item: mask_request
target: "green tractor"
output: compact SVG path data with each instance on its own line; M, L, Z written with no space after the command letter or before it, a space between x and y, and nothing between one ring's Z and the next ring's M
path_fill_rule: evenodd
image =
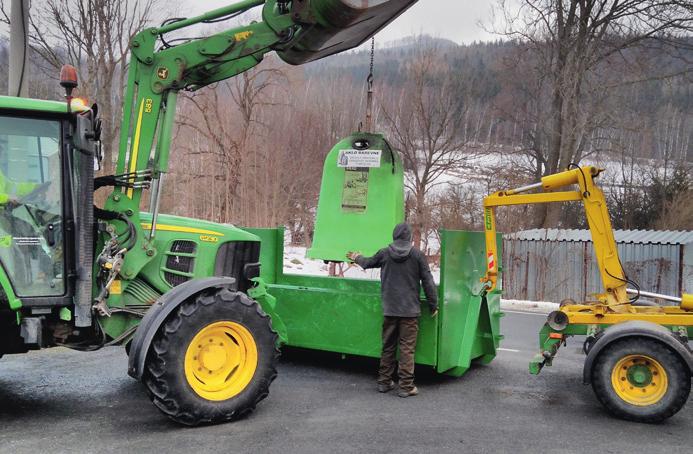
M416 2L412 0L246 0L194 18L168 21L163 26L142 31L131 40L131 57L115 175L95 177L95 169L100 161L100 123L97 106L86 107L70 96L77 85L75 68L65 67L61 73L61 85L66 89L67 103L0 96L0 356L53 346L89 351L112 345L125 345L129 355L129 374L144 383L154 404L171 419L187 425L228 421L248 413L264 398L275 375L279 344L286 339L286 329L274 309L274 298L268 294L260 276L260 237L235 227L159 214L159 200L163 191L179 89L195 90L254 68L271 51L289 64L302 64L358 46ZM262 7L262 20L173 46L163 38L168 33L196 24L227 19L256 7ZM103 208L94 207L94 190L105 187L113 188ZM143 191L149 191L149 210L141 211Z

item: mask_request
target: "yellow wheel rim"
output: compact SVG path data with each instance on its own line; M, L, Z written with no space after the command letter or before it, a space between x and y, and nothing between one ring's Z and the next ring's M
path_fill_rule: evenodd
M650 357L643 355L627 355L619 360L612 370L611 378L613 387L617 395L627 403L638 406L645 406L652 405L660 401L666 393L668 388L668 378L664 367L657 361Z
M184 365L187 382L198 395L206 400L221 401L229 399L237 395L245 389L252 379L257 367L258 359L257 346L251 333L241 324L230 321L219 321L206 326L199 331L189 345L186 352Z

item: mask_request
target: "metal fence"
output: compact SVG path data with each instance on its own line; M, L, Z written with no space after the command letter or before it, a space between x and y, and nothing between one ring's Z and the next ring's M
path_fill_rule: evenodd
M571 230L538 229L507 235L503 242L503 292L505 298L559 302L567 297L581 302L593 294L602 292L601 280L588 230ZM684 290L689 293L693 291L693 232L616 231L615 235L620 257L628 277L638 283L642 290L677 296Z

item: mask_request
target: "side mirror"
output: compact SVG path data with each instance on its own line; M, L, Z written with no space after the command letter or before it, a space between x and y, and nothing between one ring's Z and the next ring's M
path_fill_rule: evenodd
M101 120L97 117L98 113L98 107L95 103L90 110L80 113L75 116L75 130L73 136L73 144L76 149L83 153L89 154L94 157L94 170L97 171L101 169L102 159L103 159L101 142L102 124Z
M102 166L103 156L102 145L100 141L97 141L94 156L94 171L97 172L101 170Z
M102 131L102 120L97 118L96 121L94 128L93 136L95 141L99 141L100 143Z

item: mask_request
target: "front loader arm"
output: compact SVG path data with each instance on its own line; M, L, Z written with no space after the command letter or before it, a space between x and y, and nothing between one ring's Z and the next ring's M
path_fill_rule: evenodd
M117 237L135 236L120 261L114 256L101 258L106 265L96 265L95 274L108 274L113 278L118 273L122 279L132 279L158 254L152 243L156 230L159 197L163 176L167 172L171 139L175 120L176 103L179 89L196 90L211 84L231 78L252 68L261 62L267 53L276 51L282 59L291 64L301 64L360 45L418 0L390 0L371 6L366 1L360 7L350 0L244 0L190 19L177 20L158 27L145 30L134 36L130 43L131 57L125 94L116 173L108 181L114 188L100 214L107 217ZM211 21L218 22L262 5L262 20L226 30L204 38L194 38L180 45L169 45L164 36L168 33L198 24ZM152 189L151 207L152 221L146 233L140 219L141 198L144 189ZM100 294L107 294L108 288L102 288ZM118 270L112 270L117 262Z
M126 214L137 233L137 243L128 251L119 274L126 279L133 278L157 254L150 242L155 233L156 219L147 235L143 231L139 217L142 191L152 186L157 200L163 174L168 170L169 154L178 94L180 89L198 89L215 82L233 77L256 66L273 47L284 42L294 24L288 11L280 9L276 0L263 1L251 0L221 9L192 21L188 20L142 31L131 40L132 57L128 76L116 174L121 184L114 189L105 206L108 211ZM265 5L263 12L265 20L219 33L206 38L193 40L181 45L155 50L159 37L166 33L221 15L235 14L261 4Z

